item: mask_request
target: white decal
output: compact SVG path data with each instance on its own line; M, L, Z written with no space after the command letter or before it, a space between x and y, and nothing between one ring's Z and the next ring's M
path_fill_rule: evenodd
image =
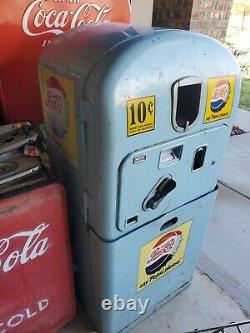
M67 96L65 91L63 87L57 79L56 77L52 76L46 82L47 86L46 95L46 104L48 108L48 114L49 120L51 124L51 127L54 133L58 138L62 138L66 136L68 128L68 109Z
M182 235L180 231L175 231L177 232L173 232L169 233L169 237L168 235L163 237L162 238L152 250L148 258L147 262L147 266L151 265L162 258L168 255L172 255L173 256L177 250L180 244L182 237Z
M119 297L119 295L114 295L114 300L108 299L103 299L101 305L103 310L106 311L114 310L115 311L137 311L139 315L144 315L150 302L150 299L145 299L143 302L143 299L133 299L133 298L126 300L122 298Z
M22 324L26 320L31 318L39 314L43 311L48 307L49 303L48 299L42 299L32 306L34 308L28 307L19 313L17 314L12 315L5 321L7 322L0 322L0 333L7 333L9 329L17 327ZM3 330L1 328L5 327Z
M29 5L24 13L22 21L22 26L24 33L30 36L44 35L45 34L50 33L58 35L64 32L65 28L69 23L69 29L85 24L95 24L103 22L110 22L106 18L110 12L112 8L107 4L100 6L94 3L84 3L78 6L76 10L61 10L51 9L47 11L44 8L45 0L35 0ZM36 29L41 29L44 31L37 32ZM94 19L88 18L91 14Z
M1 270L5 273L10 271L19 263L23 265L24 264L35 259L44 255L48 248L48 237L41 239L40 238L42 234L49 226L49 224L42 223L33 230L21 232L13 235L7 238L0 239L0 274ZM24 238L25 242L23 248L10 252L8 252L11 246L11 241L18 238Z

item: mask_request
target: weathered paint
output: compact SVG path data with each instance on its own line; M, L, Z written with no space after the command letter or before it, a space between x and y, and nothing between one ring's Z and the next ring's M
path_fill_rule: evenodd
M225 47L208 37L186 31L153 29L142 29L120 24L105 25L71 30L53 42L40 59L40 79L46 126L51 129L48 138L48 146L56 175L66 184L70 204L71 223L76 258L80 297L96 328L103 333L117 333L141 318L137 311L104 311L101 306L102 299L113 299L115 294L124 300L133 299L151 299L146 316L189 283L191 279L213 203L217 192L215 188L223 156L237 109L240 91L240 71L235 60ZM69 105L73 94L75 98L75 107L73 114L76 119L73 138L67 145L79 153L77 165L68 155L68 149L63 149L65 133L60 132L68 113L73 112ZM218 121L203 122L206 107L212 106L212 112L216 112L217 98L220 91L223 99L219 106L227 106L227 118L222 115ZM56 108L49 107L47 101L52 94L63 106L58 114ZM62 89L66 80L75 88L74 94L67 93L67 89ZM209 89L209 83L212 78L224 83ZM157 246L150 265L148 258ZM161 239L165 237L172 237L167 244ZM55 85L50 84L55 78L59 81ZM155 239L162 241L156 246ZM229 86L234 89L224 89Z
M24 193L0 200L0 321L0 333L9 333L52 332L75 317L75 301L71 260L68 235L67 214L64 190L62 186L57 184L51 184Z

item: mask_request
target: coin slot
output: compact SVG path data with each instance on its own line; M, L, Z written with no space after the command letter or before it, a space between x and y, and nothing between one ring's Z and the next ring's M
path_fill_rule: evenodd
M159 168L161 169L170 165L171 164L176 162L180 160L181 158L182 153L183 149L183 145L161 151L160 155L159 164Z
M178 219L179 218L175 217L166 222L161 226L160 231L162 231L176 224L178 220Z
M194 156L193 167L193 171L197 170L203 167L205 159L207 148L206 146L202 146L204 147L199 147L196 151Z

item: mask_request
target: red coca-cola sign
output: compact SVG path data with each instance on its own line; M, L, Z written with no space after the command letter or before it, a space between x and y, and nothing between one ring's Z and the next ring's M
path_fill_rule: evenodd
M46 252L48 248L48 237L42 238L46 229L48 229L49 225L50 224L42 223L36 226L33 230L22 231L0 239L0 272L5 273L9 272L15 268L19 264L24 265L31 261L32 261L39 257L43 256ZM18 244L18 243L22 245L18 246L14 246L14 244Z
M112 8L109 4L98 5L97 3L81 3L79 1L74 1L76 7L67 10L55 9L50 8L46 11L46 5L44 4L44 0L36 0L29 5L26 9L23 16L22 21L22 27L24 32L29 36L45 35L49 33L56 35L60 34L66 29L74 28L83 24L89 24L105 22L109 22L108 16L111 12Z
M42 114L41 109L37 75L37 60L42 51L42 48L47 46L54 37L72 28L86 24L96 24L114 21L128 23L130 20L130 7L129 0L96 0L92 1L80 0L0 0L1 9L0 22L1 49L0 54L0 105L1 115L5 122L12 122L22 120L30 120L38 124L42 119Z
M51 184L19 195L15 195L7 199L0 200L0 306L0 333L14 333L53 332L75 317L75 302L72 267L69 246L66 205L64 191L61 185Z

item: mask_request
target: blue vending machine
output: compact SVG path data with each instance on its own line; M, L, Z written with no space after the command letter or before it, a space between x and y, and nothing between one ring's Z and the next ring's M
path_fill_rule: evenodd
M216 184L222 161L222 157L228 142L239 99L240 89L240 71L232 55L218 42L203 35L179 30L149 29L139 29L119 24L103 24L90 27L79 27L59 36L45 50L40 60L39 73L44 115L48 134L48 145L54 172L67 188L71 220L72 243L77 267L78 295L98 332L111 333L119 332L133 325L183 289L190 283L208 220L217 192ZM149 300L146 312L142 315L128 307L123 311L117 311L111 306L108 310L103 306L118 296L128 303L133 299Z

